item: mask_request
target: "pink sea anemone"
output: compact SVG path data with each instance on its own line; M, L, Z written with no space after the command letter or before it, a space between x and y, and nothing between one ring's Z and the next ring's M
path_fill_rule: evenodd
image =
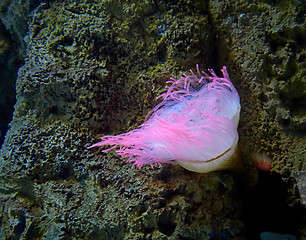
M235 164L232 160L236 152L238 140L237 126L238 126L240 111L240 101L238 93L230 80L225 65L222 70L223 77L218 77L212 69L209 69L210 76L204 72L200 72L197 64L197 76L192 70L190 75L185 74L178 80L172 78L166 83L171 83L167 91L158 97L163 99L147 116L145 122L136 129L129 132L114 136L103 136L101 141L89 147L90 148L99 146L110 145L111 147L102 151L105 152L120 146L115 152L122 157L127 158L127 162L132 162L140 168L143 164L158 165L165 163L178 164L189 170L197 172L207 172L211 171L231 168Z

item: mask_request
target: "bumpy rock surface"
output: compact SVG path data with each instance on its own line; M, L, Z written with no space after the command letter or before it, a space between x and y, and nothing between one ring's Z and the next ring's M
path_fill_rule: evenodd
M305 109L305 27L302 1L260 1L252 4L247 1L82 1L76 2L68 0L43 3L31 11L27 33L24 38L26 45L25 63L19 70L16 86L17 98L13 120L0 153L1 239L185 239L210 239L221 235L230 239L246 239L243 209L243 192L252 181L255 171L247 159L252 152L267 153L273 160L273 170L281 174L288 183L288 191L292 193L293 202L299 198L295 188L302 190L305 179L301 174L306 171L305 154L305 133L306 126ZM100 136L128 131L142 123L146 114L157 102L155 98L164 90L165 82L172 76L180 76L181 72L194 67L197 62L201 67L219 69L226 64L231 78L241 97L240 146L246 167L245 177L226 171L204 174L191 173L177 166L167 166L155 169L145 166L140 170L134 168L112 153L100 153L100 149L86 150L87 146L97 141ZM19 39L25 29L19 30L13 16L6 27ZM22 1L5 1L11 12L14 5L19 9ZM300 236L305 235L305 225L300 224Z

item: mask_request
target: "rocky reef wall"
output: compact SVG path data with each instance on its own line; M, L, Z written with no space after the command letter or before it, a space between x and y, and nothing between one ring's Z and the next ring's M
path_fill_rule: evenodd
M213 239L222 236L232 239L247 239L244 211L245 189L254 184L256 172L249 159L250 154L254 152L264 153L272 158L272 169L283 177L291 197L291 204L305 203L305 131L306 127L305 108L305 46L304 1L127 1L66 0L62 1L5 1L1 17L5 27L17 41L24 42L25 52L24 65L19 69L16 84L16 102L13 118L0 153L0 210L1 239L186 239ZM145 165L141 170L133 168L113 153L101 153L99 149L85 150L105 134L116 134L130 130L142 123L146 114L158 101L154 99L165 89L165 83L170 76L179 77L182 71L186 72L198 63L203 68L221 69L223 65L227 66L230 76L240 95L242 108L239 129L240 147L246 170L242 175L226 171L203 174L192 173L177 166L168 166L153 169ZM27 21L20 27L20 12L24 9ZM299 236L305 235L305 224L297 227ZM26 3L27 8L21 8Z

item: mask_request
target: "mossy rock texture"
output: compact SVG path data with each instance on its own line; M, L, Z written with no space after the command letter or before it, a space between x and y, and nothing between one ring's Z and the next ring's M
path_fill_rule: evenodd
M167 1L151 0L139 1L133 0L27 1L7 0L0 4L0 17L4 27L16 40L25 43L21 46L25 51L24 65L19 68L16 83L16 102L13 118L0 152L0 239L98 239L129 240L152 239L156 240L203 239L247 239L245 216L243 211L248 189L255 184L257 173L248 156L255 152L268 155L272 160L272 170L282 176L290 196L291 205L305 204L306 139L305 44L304 1L259 1L177 0ZM146 114L159 102L155 98L165 90L166 81L171 77L179 78L181 74L195 68L197 63L203 71L212 67L219 75L221 67L226 64L232 81L239 93L241 100L241 115L239 127L240 147L245 169L243 173L224 171L203 174L193 173L174 165L153 168L144 165L141 169L134 168L112 152L102 153L100 149L85 149L105 135L122 133L134 129L144 121ZM298 237L306 237L306 226L300 223Z

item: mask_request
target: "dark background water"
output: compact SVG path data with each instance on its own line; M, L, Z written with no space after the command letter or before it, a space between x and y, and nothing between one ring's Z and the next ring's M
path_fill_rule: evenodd
M8 31L7 31L2 23L0 23L0 146L2 145L9 124L12 118L15 103L16 99L15 87L15 83L17 76L17 72L23 61L23 47L14 40Z

